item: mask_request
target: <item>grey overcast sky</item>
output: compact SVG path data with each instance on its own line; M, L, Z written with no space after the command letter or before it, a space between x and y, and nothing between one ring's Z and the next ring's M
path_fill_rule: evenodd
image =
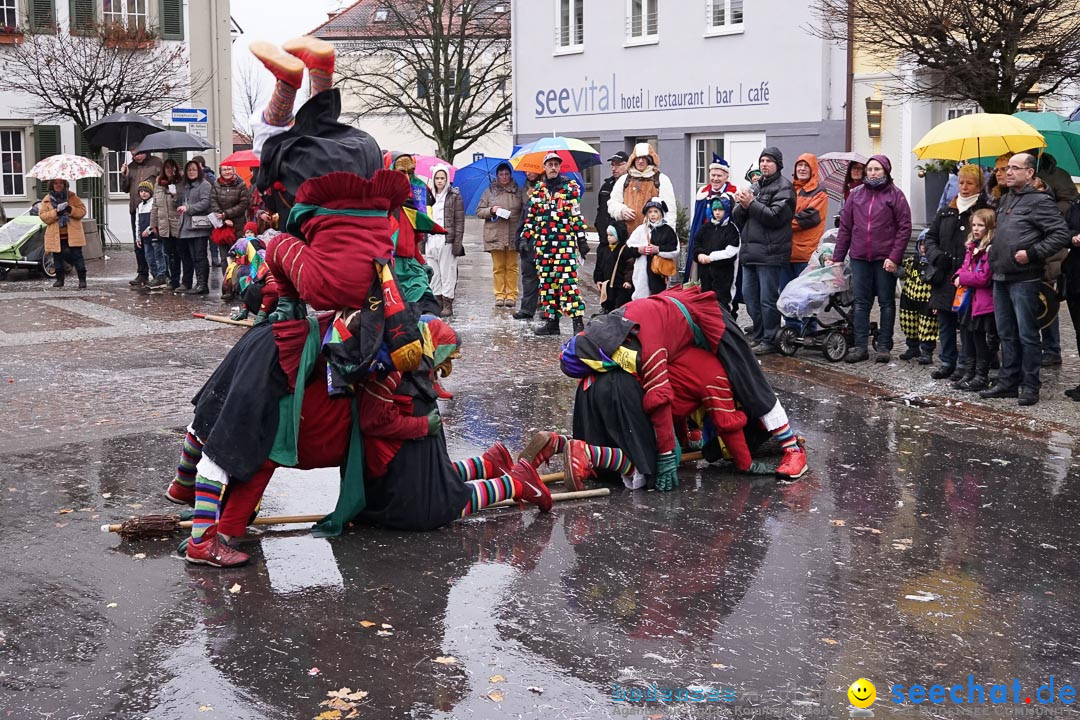
M329 12L346 7L353 3L340 0L231 0L231 15L245 32L234 44L234 61L248 54L246 50L248 44L256 39L280 43L294 36L304 34L326 20Z

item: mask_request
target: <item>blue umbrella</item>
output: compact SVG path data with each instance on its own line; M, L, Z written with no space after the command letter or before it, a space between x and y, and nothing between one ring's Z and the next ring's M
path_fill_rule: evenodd
M476 209L484 192L496 179L496 169L499 164L509 162L504 158L484 157L479 160L459 169L455 175L453 186L457 188L462 196L466 213L470 215L475 215ZM518 185L522 187L526 184L525 172L514 171L513 178ZM584 181L579 173L566 173L566 175L577 182L584 191Z

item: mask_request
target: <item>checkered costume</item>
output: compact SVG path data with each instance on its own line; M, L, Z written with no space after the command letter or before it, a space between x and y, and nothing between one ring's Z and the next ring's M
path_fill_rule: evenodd
M521 235L524 242L534 243L539 289L539 313L546 319L558 318L560 314L572 317L584 316L585 306L578 288L577 267L578 237L586 232L586 223L580 212L580 186L574 181L560 175L556 179L542 181L531 197Z
M901 329L908 341L915 342L936 342L939 334L937 317L933 314L929 304L932 288L921 276L916 256L912 255L904 259L902 265L904 272L903 288L901 292L899 317Z

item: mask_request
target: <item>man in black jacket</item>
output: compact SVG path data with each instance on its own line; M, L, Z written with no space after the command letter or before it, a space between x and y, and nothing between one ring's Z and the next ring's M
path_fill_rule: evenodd
M762 355L777 352L776 337L779 330L781 317L776 305L779 294L780 270L789 263L792 245L792 222L796 206L796 199L793 183L779 173L783 167L783 156L778 148L769 146L763 150L758 161L762 176L756 196L746 188L737 192L733 218L741 230L740 264L743 272L743 298L753 322L753 336L751 340L755 354Z
M605 243L607 227L614 222L608 211L608 205L613 187L619 178L626 172L629 155L623 151L619 151L608 159L611 164L612 175L604 181L598 193L598 205L594 225L599 235L601 246Z
M1006 173L1006 181L1010 189L1001 199L997 209L997 227L988 253L993 273L995 318L1003 354L1001 370L995 384L979 394L985 398L1019 397L1019 406L1029 406L1039 402L1041 347L1038 315L1041 292L1048 292L1042 281L1046 259L1070 245L1071 235L1052 197L1033 186L1037 163L1033 155L1020 153L1010 158Z

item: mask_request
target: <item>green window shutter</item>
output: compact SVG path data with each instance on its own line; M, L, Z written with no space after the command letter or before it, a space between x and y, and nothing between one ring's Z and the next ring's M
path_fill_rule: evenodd
M28 0L28 9L29 31L33 33L42 34L56 34L57 30L55 12L55 0Z
M90 178L76 181L76 193L82 198L88 201L98 193L94 190L95 184L100 183L100 179ZM75 127L75 138L76 154L83 157L86 157L97 160L91 150L91 146L86 141L80 128Z
M460 97L466 98L470 96L471 88L471 74L469 69L466 68L458 72L457 92Z
M159 11L160 30L162 39L169 40L184 40L183 0L160 0Z
M61 153L61 128L57 125L36 125L34 129L34 159L35 163L47 157ZM38 188L38 195L42 197L48 192L48 184L51 179L39 179Z
M422 69L417 72L417 98L421 99L425 98L429 95L432 76L432 72L430 70Z
M95 32L97 23L96 0L69 0L69 30L71 35L89 35Z

